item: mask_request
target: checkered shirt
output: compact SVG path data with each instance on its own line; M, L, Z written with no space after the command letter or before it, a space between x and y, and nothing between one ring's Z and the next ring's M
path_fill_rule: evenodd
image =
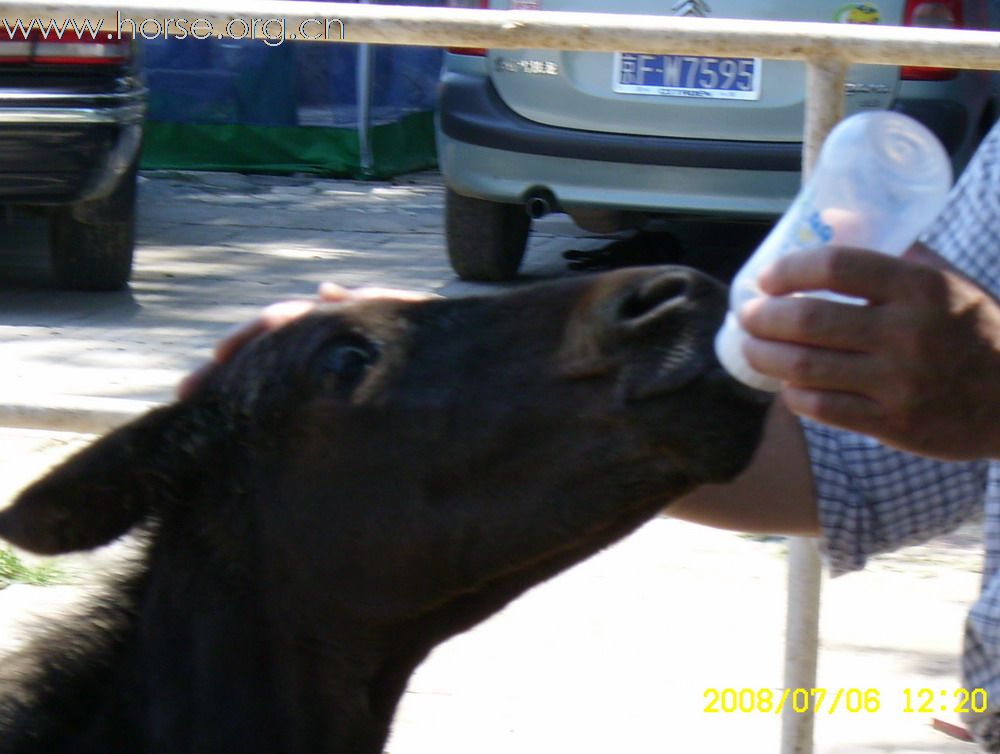
M964 684L968 688L986 688L991 708L987 714L965 718L985 751L1000 752L1000 527L1000 461L940 462L894 450L863 436L803 421L815 482L822 533L821 546L833 576L862 568L870 555L914 544L953 528L982 509L984 513L985 559L982 592L967 616L963 657ZM1000 124L993 129L951 193L947 208L920 239L995 297L1000 298Z

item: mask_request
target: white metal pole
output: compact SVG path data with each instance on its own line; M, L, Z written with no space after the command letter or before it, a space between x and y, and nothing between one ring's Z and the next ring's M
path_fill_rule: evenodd
M790 540L787 561L788 568L784 679L784 688L793 690L782 711L781 754L813 754L814 713L811 706L804 712L795 712L796 690L803 689L810 706L814 697L808 692L816 687L819 635L819 620L821 585L821 564L814 540L796 537Z
M835 125L842 119L844 110L844 88L846 77L846 64L836 60L808 60L806 70L805 122L804 128L803 181L809 176L818 158L819 152L826 137Z
M370 44L362 43L357 46L356 65L357 65L356 78L357 130L359 145L359 163L363 175L368 176L372 175L374 161L370 140L372 88L374 57L374 50ZM372 0L359 0L359 2L367 4Z
M821 564L815 540L804 538L793 538L789 541L784 682L784 688L792 690L793 698L797 689L804 689L810 704L806 712L796 712L793 704L786 704L783 711L782 726L781 754L813 754L814 717L810 690L816 687L819 643L819 624L822 572ZM806 78L806 103L803 160L803 181L807 178L815 164L819 151L826 136L843 115L843 95L846 65L837 61L808 61Z

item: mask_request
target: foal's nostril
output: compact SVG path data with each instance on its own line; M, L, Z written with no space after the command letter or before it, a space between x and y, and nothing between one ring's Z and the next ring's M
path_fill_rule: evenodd
M644 282L627 293L620 302L618 310L619 319L624 322L640 319L671 302L679 302L691 296L692 280L689 275L682 273L667 273Z

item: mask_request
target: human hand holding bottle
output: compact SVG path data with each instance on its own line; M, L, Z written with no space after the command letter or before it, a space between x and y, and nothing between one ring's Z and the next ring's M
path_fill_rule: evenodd
M742 345L746 337L737 315L750 300L766 295L759 276L782 259L827 245L866 247L889 255L901 255L945 205L952 179L950 160L937 138L923 125L903 114L884 111L871 111L852 116L836 126L825 141L813 173L780 220L736 275L730 289L730 311L714 343L720 362L736 378L758 389L776 391L781 383L771 377L756 371L745 361ZM814 286L807 295L837 298L837 294ZM865 299L841 297L837 300L862 304Z
M781 382L784 402L795 413L831 425L867 434L899 449L945 459L1000 458L1000 303L925 248L917 244L901 259L865 250L831 246L798 253L779 260L757 278L764 295L747 302L737 314L748 336L742 351L751 368ZM823 289L869 301L864 307L822 299L790 295Z

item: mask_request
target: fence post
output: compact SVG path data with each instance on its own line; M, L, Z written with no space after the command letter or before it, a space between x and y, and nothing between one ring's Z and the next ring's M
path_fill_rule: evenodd
M374 59L376 52L372 45L365 43L357 44L356 59L357 71L356 69L357 130L359 153L359 169L362 177L371 177L374 169L374 159L370 136L371 132L372 82L374 71ZM363 4L369 4L373 0L357 0Z
M803 162L803 180L807 179L818 157L819 151L828 133L843 117L844 89L847 65L839 61L828 61L808 60L806 70L805 116Z
M815 540L806 538L793 538L789 541L784 689L800 689L809 690L816 687L819 640L819 620L822 568ZM811 60L807 62L803 162L803 180L807 179L815 163L825 137L842 116L846 65L840 62ZM813 754L814 717L810 695L808 711L796 713L793 704L786 704L783 711L782 725L781 754Z

